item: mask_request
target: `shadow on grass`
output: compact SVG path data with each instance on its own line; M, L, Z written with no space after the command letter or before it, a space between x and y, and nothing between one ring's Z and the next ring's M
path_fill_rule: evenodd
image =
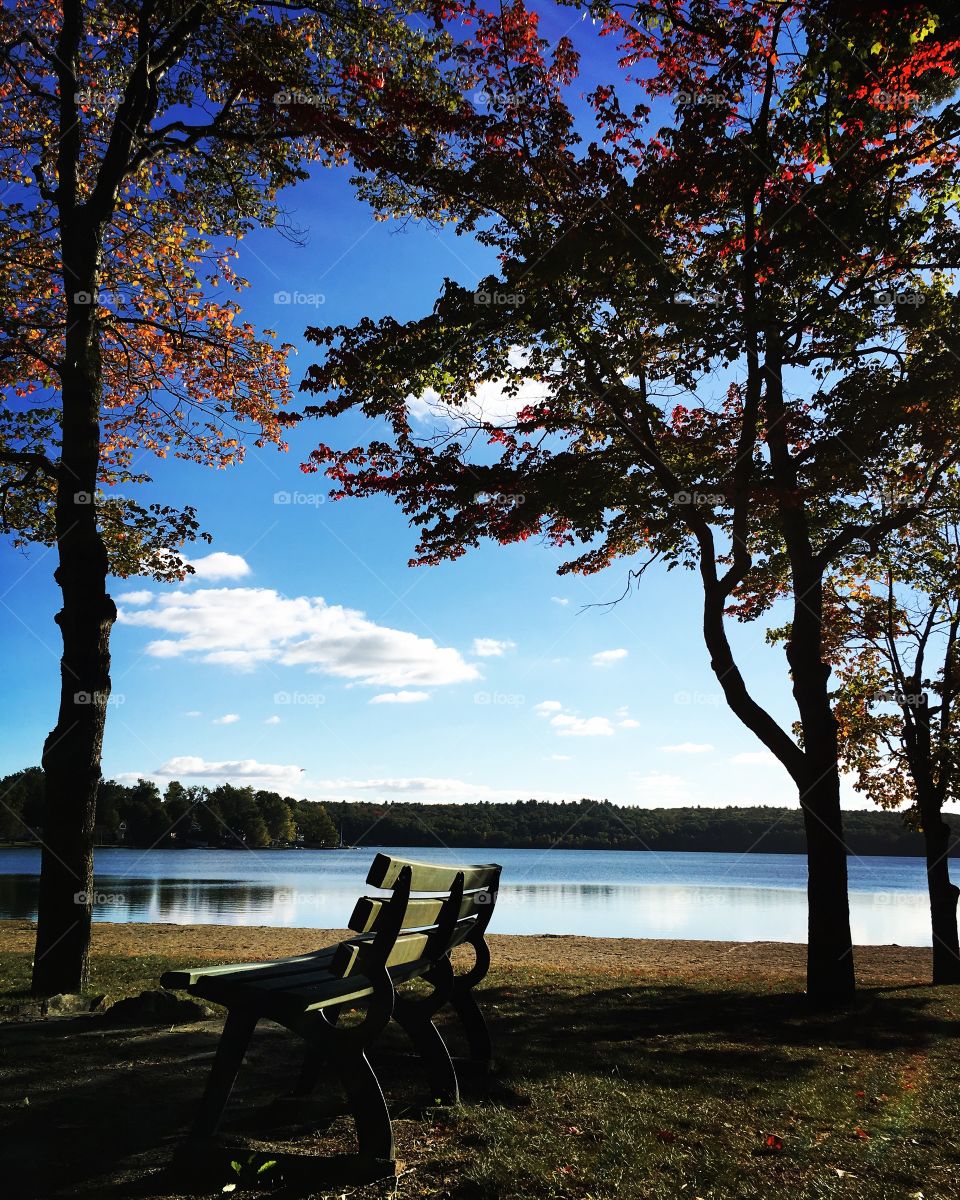
M855 1005L840 1012L814 1012L802 994L773 992L759 994L743 988L699 988L677 985L590 987L586 980L583 987L525 985L521 994L514 989L485 987L484 1006L508 1037L515 1035L518 1021L527 1037L531 1032L547 1034L560 1015L564 1028L580 1030L588 1040L633 1040L659 1036L710 1034L723 1038L744 1039L772 1046L817 1044L827 1032L835 1043L868 1048L883 1046L905 1048L938 1032L955 1031L951 1022L933 1015L938 997L935 989L916 987L860 989Z
M522 1085L570 1074L593 1078L618 1074L633 1085L689 1089L691 1106L706 1086L725 1093L813 1074L824 1046L853 1052L918 1048L943 1035L955 1036L957 1026L933 1012L938 996L915 989L863 992L855 1010L841 1015L812 1015L797 995L672 986L594 986L583 980L483 988L501 1079L492 1090L465 1074L462 1086L467 1103L522 1104ZM179 1030L116 1029L95 1017L6 1027L2 1087L5 1183L11 1197L46 1197L68 1188L86 1196L169 1194L160 1176L148 1177L167 1162L198 1101L219 1035L218 1022ZM295 1079L301 1051L300 1041L266 1022L256 1037L238 1083L228 1127L245 1126ZM415 1063L385 1063L382 1080L394 1114L415 1113L409 1094L421 1086ZM416 1142L420 1126L413 1126L407 1136Z

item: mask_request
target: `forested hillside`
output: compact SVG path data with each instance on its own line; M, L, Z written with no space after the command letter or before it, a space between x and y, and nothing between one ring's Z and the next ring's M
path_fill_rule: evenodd
M337 845L340 833L347 845L611 849L624 850L803 853L802 817L799 810L768 807L644 809L588 800L557 804L530 800L509 803L431 804L401 801L383 804L364 802L321 803L225 784L212 789L170 781L163 793L149 780L128 785L105 780L99 791L97 828L99 843L164 848L196 845L223 848ZM855 854L922 855L922 837L899 813L859 809L845 814L846 846ZM32 767L0 780L6 807L0 808L0 841L29 841L42 826L42 772ZM960 818L948 818L956 838L960 837Z
M639 808L587 800L558 804L531 800L512 803L432 804L395 802L388 805L353 802L326 804L326 809L347 843L424 846L552 847L629 850L802 853L805 845L800 810L768 807L725 808ZM922 834L906 825L903 814L873 810L845 812L844 825L847 848L856 854L923 855ZM960 836L960 818L949 818L955 837ZM958 853L956 840L951 853Z
M325 846L336 845L337 833L323 804L283 797L279 793L224 784L212 789L171 781L162 793L153 782L142 779L128 786L111 780L102 781L97 795L97 844L157 848L181 848L192 846L219 848L261 848L292 845ZM0 780L0 793L6 802L0 810L0 841L34 840L43 827L42 770L30 768Z

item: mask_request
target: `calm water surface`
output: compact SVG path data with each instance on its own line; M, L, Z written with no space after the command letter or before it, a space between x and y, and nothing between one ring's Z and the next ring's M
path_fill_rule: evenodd
M427 861L504 864L503 880L492 929L503 933L564 933L686 939L804 941L806 865L801 855L478 849L440 850L390 847L390 852ZM99 849L96 854L96 920L342 928L359 893L376 847L351 850L253 851ZM920 858L867 857L849 859L854 941L860 944L930 945L923 862ZM33 918L36 914L39 850L18 848L0 851L0 918Z

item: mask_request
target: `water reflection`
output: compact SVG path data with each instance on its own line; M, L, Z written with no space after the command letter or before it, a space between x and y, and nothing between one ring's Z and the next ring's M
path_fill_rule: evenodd
M431 851L420 848L401 852L413 857L438 861L502 861L505 875L492 929L505 933L544 933L717 940L805 941L805 862L799 855L648 854L627 852ZM348 852L148 852L115 850L98 852L94 905L94 920L254 926L343 927L362 887L372 850ZM928 945L930 940L921 861L889 858L851 862L851 905L854 940L861 944ZM0 917L30 919L36 916L39 856L34 850L0 851Z
M496 912L496 930L507 933L573 933L589 935L715 940L804 942L806 938L806 897L802 889L723 886L602 886L566 883L502 888ZM856 944L928 945L930 941L929 918L925 894L899 892L851 892L851 921Z

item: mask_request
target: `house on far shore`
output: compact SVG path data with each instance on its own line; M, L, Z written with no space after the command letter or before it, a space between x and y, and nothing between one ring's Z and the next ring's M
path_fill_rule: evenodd
M94 825L94 847L113 847L118 845L117 835L111 827L101 824Z

